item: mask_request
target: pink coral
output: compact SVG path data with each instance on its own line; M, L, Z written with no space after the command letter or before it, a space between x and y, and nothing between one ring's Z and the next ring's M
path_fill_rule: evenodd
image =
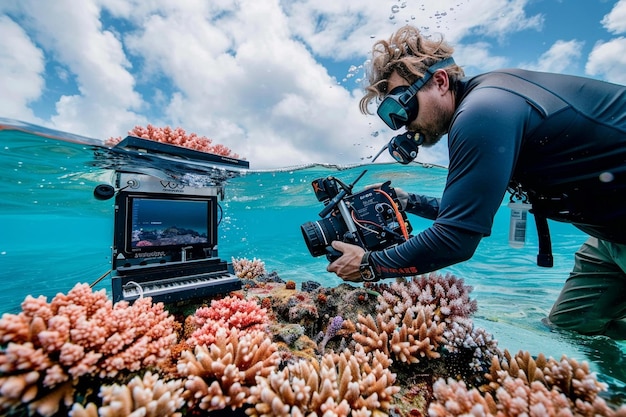
M406 282L395 282L389 285L381 284L378 290L383 295L376 310L381 311L392 309L398 316L402 316L407 308L417 304L432 306L435 313L443 321L451 323L459 319L471 317L477 310L477 302L469 297L472 287L465 285L463 280L450 274L444 275L437 273L431 273L410 279Z
M215 342L215 335L220 328L235 328L246 331L265 330L270 321L266 309L260 307L258 303L254 300L245 300L238 297L230 296L222 299L213 300L210 307L202 307L197 309L193 317L193 322L195 329L187 341L191 347L198 345L209 345Z
M38 298L27 297L22 304L22 312L16 315L6 314L0 320L0 340L9 341L7 348L0 352L0 385L9 387L0 392L0 408L13 407L21 402L36 403L46 397L63 399L67 402L69 388L65 383L87 375L104 377L117 375L121 371L137 371L143 367L157 365L159 361L168 358L171 346L177 340L175 319L164 310L162 304L153 304L149 298L141 299L130 306L125 301L113 305L104 291L92 292L88 284L78 284L66 294L59 294L48 304L43 296ZM56 413L56 408L46 406L51 413Z
M234 158L238 158L238 155L233 153L228 147L220 144L212 144L212 140L204 136L199 136L195 133L187 134L185 130L179 127L174 129L168 126L162 128L148 124L147 127L137 126L127 133L131 136L147 139L200 151ZM120 142L123 138L119 137L116 138L112 137L104 142L109 146L113 146Z

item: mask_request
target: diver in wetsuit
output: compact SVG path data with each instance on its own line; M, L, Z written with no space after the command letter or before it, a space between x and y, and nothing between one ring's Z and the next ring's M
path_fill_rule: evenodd
M375 279L422 274L467 260L472 257L481 239L490 235L494 216L508 190L529 201L538 225L547 224L546 218L572 224L591 236L575 255L575 266L549 315L551 324L585 334L604 334L626 339L626 187L626 87L587 78L514 69L495 71L468 78L452 58L453 48L444 42L423 38L417 29L405 25L387 41L381 40L374 45L369 84L361 101L361 112L368 114L370 101L380 102L377 113L388 126L395 130L406 127L407 132L396 137L403 139L393 156L405 164L417 155L417 146L432 146L448 133L449 170L443 195L440 199L398 191L405 211L434 220L433 225L402 244L382 251L365 252L361 247L337 241L331 245L344 254L327 268L346 281L361 282L373 270ZM544 262L549 264L551 254L544 253Z

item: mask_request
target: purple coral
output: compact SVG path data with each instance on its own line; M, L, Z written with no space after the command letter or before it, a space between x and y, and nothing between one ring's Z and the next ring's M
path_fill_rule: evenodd
M344 320L341 316L335 316L327 326L326 331L322 340L319 345L319 350L323 353L326 345L338 332L342 328Z

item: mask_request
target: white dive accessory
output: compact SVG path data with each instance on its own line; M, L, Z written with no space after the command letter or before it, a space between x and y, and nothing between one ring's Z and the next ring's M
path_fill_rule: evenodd
M508 205L511 211L510 213L509 236L509 245L514 248L522 248L525 244L528 212L531 207L530 204L519 201L511 201Z

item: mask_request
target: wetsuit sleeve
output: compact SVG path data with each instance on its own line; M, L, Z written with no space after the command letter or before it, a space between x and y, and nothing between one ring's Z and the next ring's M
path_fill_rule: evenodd
M405 209L407 213L413 214L427 219L434 220L436 219L439 211L440 199L423 195L408 193L408 200Z
M503 90L492 88L483 88L472 92L463 101L454 116L448 136L450 161L447 179L434 224L402 244L382 251L373 252L369 260L383 278L427 273L471 258L482 237L490 235L494 216L502 202L517 159L525 126L532 108L523 98ZM424 210L420 201L419 209L411 208L409 212L417 214L434 214L434 205L425 204L431 208ZM415 195L415 203L421 199Z

